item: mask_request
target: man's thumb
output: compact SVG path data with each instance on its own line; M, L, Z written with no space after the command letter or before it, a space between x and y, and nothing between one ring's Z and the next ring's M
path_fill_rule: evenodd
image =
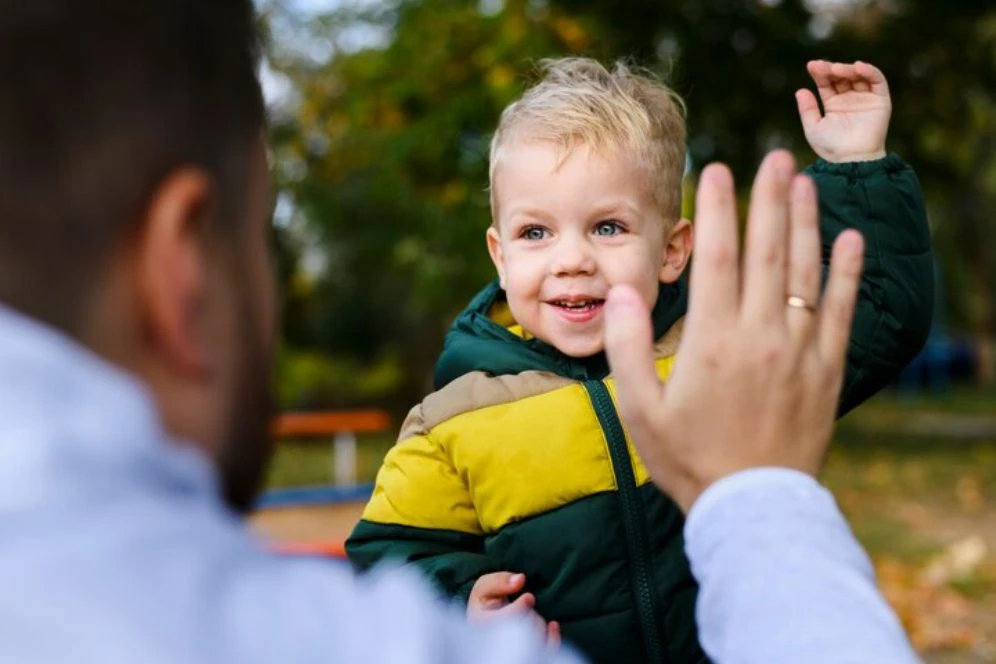
M643 412L649 409L658 397L663 386L657 376L653 354L653 332L649 310L636 291L630 286L621 285L611 288L605 306L605 346L609 362L618 390L621 412L628 417L640 417Z

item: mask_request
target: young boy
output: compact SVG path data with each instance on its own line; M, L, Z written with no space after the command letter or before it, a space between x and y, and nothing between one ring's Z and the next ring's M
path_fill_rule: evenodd
M692 227L681 216L681 186L685 163L685 129L681 102L667 87L618 65L612 72L589 60L567 59L546 64L546 78L504 112L491 147L492 224L486 242L499 278L473 300L451 329L437 367L437 390L412 411L379 474L375 493L346 547L352 561L362 569L388 558L415 564L448 594L464 600L473 616L536 610L554 640L559 634L597 662L702 662L706 659L697 640L694 618L696 586L683 553L681 512L652 483L626 437L614 407L612 383L602 345L602 306L610 285L632 284L653 308L659 372L666 379L679 344L687 291L679 279L689 259ZM892 379L924 342L932 311L929 238L919 186L911 169L884 148L891 106L885 79L872 65L813 62L808 67L825 105L822 115L812 92L800 91L796 97L808 142L822 159L808 169L820 190L823 244L827 251L842 228L858 227L867 239L866 267L855 320L841 413L862 402Z

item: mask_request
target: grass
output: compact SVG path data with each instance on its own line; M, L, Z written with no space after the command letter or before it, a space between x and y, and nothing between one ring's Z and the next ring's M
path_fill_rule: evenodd
M273 488L327 484L332 481L332 457L330 440L286 440L279 443L268 477L268 487ZM357 482L372 482L385 454L395 442L395 433L357 436Z

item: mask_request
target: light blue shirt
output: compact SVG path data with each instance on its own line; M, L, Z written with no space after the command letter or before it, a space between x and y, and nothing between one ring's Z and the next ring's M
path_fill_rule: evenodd
M873 567L838 508L833 496L811 476L789 469L761 468L736 473L712 485L693 506L685 523L686 550L700 588L696 617L704 650L715 662L726 664L917 664L918 658L896 616L877 588Z
M532 625L520 620L470 626L459 611L442 605L418 580L397 571L356 580L342 564L267 554L238 518L222 507L213 467L193 447L167 438L145 387L67 338L0 307L0 662L98 664L306 664L324 662L424 664L571 662L571 654L550 651ZM686 527L688 553L702 590L697 616L706 650L720 664L747 662L912 662L916 660L894 618L876 591L868 564L831 499L811 479L783 471L750 471L710 487L694 508Z
M452 607L443 607L417 579L395 571L359 581L340 563L283 557L266 552L238 519L222 506L213 469L195 449L167 438L144 386L71 341L8 310L0 309L0 662L23 664L241 664L366 663L573 662L572 655L551 652L533 626L521 620L473 627Z

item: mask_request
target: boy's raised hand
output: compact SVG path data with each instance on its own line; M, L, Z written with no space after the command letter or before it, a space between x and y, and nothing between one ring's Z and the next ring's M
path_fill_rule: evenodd
M506 572L497 572L482 576L475 582L469 597L467 607L467 616L472 619L492 619L519 615L530 616L540 629L546 633L547 641L551 647L559 647L561 640L559 623L552 621L548 623L534 611L536 601L533 593L523 593L513 601L509 602L509 597L522 591L525 586L525 575Z
M847 64L819 60L808 62L807 69L816 85L824 110L822 115L815 94L805 88L795 93L805 135L812 149L824 160L837 163L868 161L886 156L885 144L891 113L891 101L887 82L882 72L873 65L862 62Z

